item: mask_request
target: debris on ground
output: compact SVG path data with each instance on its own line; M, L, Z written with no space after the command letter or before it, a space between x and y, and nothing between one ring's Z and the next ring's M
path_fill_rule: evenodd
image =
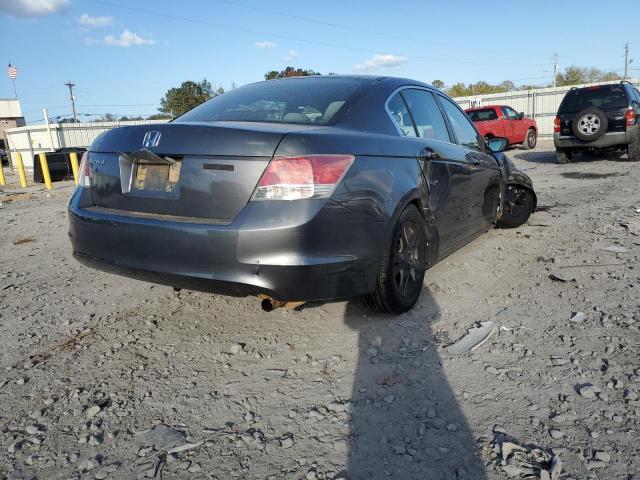
M451 354L463 354L474 350L480 346L489 339L489 338L495 331L493 321L483 321L477 326L469 329L467 334L452 344L446 347L446 351Z
M513 441L506 435L498 433L494 443L494 451L497 456L498 464L504 472L509 478L551 480L559 480L562 470L562 463L559 456L543 448L532 445L521 445Z

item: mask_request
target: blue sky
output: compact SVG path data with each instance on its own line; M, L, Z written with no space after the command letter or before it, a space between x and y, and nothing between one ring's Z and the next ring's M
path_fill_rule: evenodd
M42 118L42 107L47 107L51 116L70 115L71 109L66 81L74 81L79 114L153 115L165 91L185 80L206 79L226 89L263 79L265 72L291 65L327 73L365 73L408 77L429 82L440 78L444 83L512 80L518 83L544 83L551 80L552 56L557 51L561 68L574 64L610 69L623 69L623 46L626 41L638 60L632 67L640 67L640 43L624 21L633 11L640 17L640 5L634 0L622 1L623 8L602 8L602 1L588 0L521 2L501 2L462 0L450 2L357 0L325 0L321 2L238 0L183 0L178 2L143 0L0 0L0 41L3 46L1 62L14 64L19 70L16 83L23 111L29 123ZM14 97L11 83L5 72L0 81L0 98Z

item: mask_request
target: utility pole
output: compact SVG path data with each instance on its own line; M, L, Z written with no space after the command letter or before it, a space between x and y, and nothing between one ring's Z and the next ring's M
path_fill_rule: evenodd
M557 53L554 53L553 58L553 87L556 87L556 78L559 65L558 60L559 57Z
M630 63L628 56L629 54L629 44L625 42L624 51L624 75L623 80L626 80L628 75L628 66Z
M77 118L75 102L75 98L73 94L73 88L75 85L70 81L64 84L69 87L69 89L72 106L73 113L74 123L77 123Z

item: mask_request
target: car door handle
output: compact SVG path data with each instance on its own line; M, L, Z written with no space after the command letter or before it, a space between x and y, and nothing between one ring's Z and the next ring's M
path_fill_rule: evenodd
M431 148L430 147L426 147L421 150L421 151L418 158L421 160L433 160L438 158L438 154Z

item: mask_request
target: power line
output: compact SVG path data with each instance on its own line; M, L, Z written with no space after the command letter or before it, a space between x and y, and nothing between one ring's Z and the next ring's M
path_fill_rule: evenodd
M106 5L111 7L118 8L154 16L187 22L211 27L243 32L255 35L264 36L268 36L327 47L376 54L380 54L380 50L376 50L345 45L306 39L277 33L273 33L241 27L227 25L215 22L155 11L119 4L104 0L89 0L95 3ZM435 58L412 55L413 58L437 62L444 60ZM457 62L457 65L463 64L486 65L486 62L480 61L471 61L469 62Z
M224 3L259 12L308 22L331 27L342 29L353 32L358 32L387 38L391 38L449 48L453 48L465 50L471 50L476 51L481 50L486 53L491 51L484 48L471 48L464 46L446 44L409 36L360 28L349 25L293 14L253 5L249 5L239 2L231 0L214 0L220 3Z

